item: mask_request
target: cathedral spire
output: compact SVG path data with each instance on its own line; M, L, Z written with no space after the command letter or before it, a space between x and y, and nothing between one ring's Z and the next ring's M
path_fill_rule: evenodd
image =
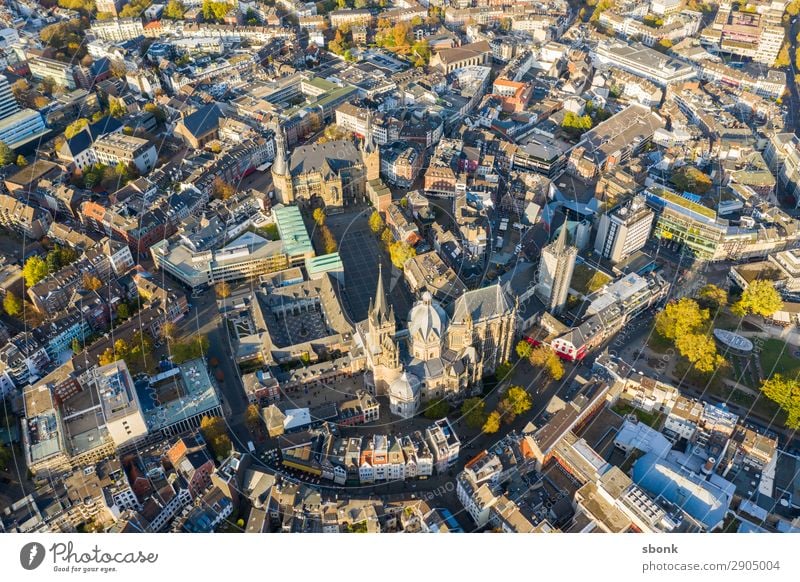
M393 314L392 309L388 302L385 292L385 288L383 282L382 271L382 267L379 262L379 273L374 303L372 307L371 314L378 321L383 322L390 318Z
M279 175L283 175L287 173L286 170L287 165L286 158L286 139L284 131L281 129L279 124L277 124L275 130L275 156L273 164L272 173Z
M561 253L566 249L567 245L567 224L566 219L561 228L558 239L555 244L555 249L556 253Z

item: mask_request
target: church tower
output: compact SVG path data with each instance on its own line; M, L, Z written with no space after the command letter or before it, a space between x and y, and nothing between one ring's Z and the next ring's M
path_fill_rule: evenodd
M271 171L276 194L277 201L284 204L291 204L294 200L293 184L287 159L287 152L286 137L284 131L276 124L275 131L275 148L276 152Z
M372 126L372 115L368 112L366 134L361 147L361 154L365 169L366 180L371 181L380 178L380 150L378 145L374 138Z
M368 318L368 343L373 365L373 372L375 388L378 395L386 394L390 384L400 376L399 350L395 339L396 323L393 309L386 296L382 276L382 270L379 265L379 276L374 300L370 302L370 306Z

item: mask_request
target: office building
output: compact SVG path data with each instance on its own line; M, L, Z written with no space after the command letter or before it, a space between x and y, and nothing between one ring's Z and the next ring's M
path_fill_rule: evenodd
M636 251L644 247L648 240L654 217L654 212L647 207L643 196L637 196L605 214L600 217L597 234L595 241L595 252L601 256L616 263L626 258Z
M546 306L548 311L555 314L561 312L566 304L577 255L577 248L568 244L567 239L567 227L563 225L556 241L542 249L538 272L538 278L536 288L536 293Z

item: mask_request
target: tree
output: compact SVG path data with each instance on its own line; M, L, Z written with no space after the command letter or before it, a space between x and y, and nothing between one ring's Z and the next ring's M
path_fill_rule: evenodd
M209 0L205 0L202 5L202 10L203 18L208 21L222 21L232 8L234 7L226 2L216 2Z
M749 284L742 294L740 300L732 307L732 311L737 315L741 317L749 313L766 317L770 317L783 306L783 301L780 295L774 286L774 282L767 280L755 280Z
M565 370L562 361L551 347L546 345L541 345L533 349L530 358L532 365L544 369L552 379L557 381L561 379L564 375Z
M377 235L383 231L385 224L381 215L379 211L375 210L372 213L369 218L369 225L372 232Z
M325 210L322 208L315 208L312 214L313 219L317 225L321 227L325 224L326 216Z
M683 298L676 302L671 302L656 316L656 330L664 339L673 340L684 335L698 332L706 328L709 318L708 310L701 309L695 300L688 298Z
M501 424L501 414L497 411L492 411L488 416L482 428L482 432L489 434L493 434L498 432L500 428Z
M796 429L800 428L800 383L797 379L787 378L779 374L774 374L762 382L761 390L765 396L776 403L783 411L787 413L786 427L792 429Z
M440 419L446 416L450 409L449 403L445 399L440 399L433 402L426 407L423 413L424 417L430 419Z
M16 294L11 291L8 291L3 300L3 308L9 316L16 317L23 313L23 302Z
M177 326L173 321L168 321L164 323L161 329L161 333L164 338L172 342L176 337L177 333Z
M675 344L682 356L686 357L693 365L696 370L703 373L708 373L712 372L724 364L724 358L718 354L714 339L710 336L701 333L697 334L688 333L680 336L675 340Z
M790 66L791 62L789 54L789 43L787 39L783 44L772 66L774 68L784 68Z
M120 118L127 114L128 112L127 108L122 100L117 98L109 97L108 101L109 107L109 112L112 117L116 118Z
M98 364L101 366L105 366L111 364L119 359L114 352L113 348L109 347L100 354L98 358Z
M226 200L234 196L235 192L234 186L228 183L221 178L218 177L214 179L212 186L212 193L214 197L222 200Z
M163 14L164 18L175 20L179 20L183 19L186 11L185 6L178 0L170 0L164 10Z
M464 401L461 408L461 414L464 418L468 427L475 429L479 429L483 426L487 419L487 416L485 412L485 403L481 398L473 397Z
M672 48L673 44L671 40L667 38L663 38L656 44L654 48L660 52L666 53L670 49Z
M573 112L567 110L560 126L569 133L576 135L582 134L592 128L593 122L592 118L588 115L579 116Z
M332 232L328 227L324 225L320 227L320 234L322 241L323 250L324 254L328 254L336 252L338 248L338 244Z
M389 252L391 261L394 266L402 270L406 262L417 255L416 250L407 243L402 241L395 241L389 247Z
M95 291L103 287L103 282L97 277L88 273L83 275L83 287L87 290Z
M47 276L49 271L46 262L41 257L34 255L29 258L25 263L23 269L23 275L25 282L28 287L31 287L35 285Z
M4 142L0 141L0 165L4 166L9 164L14 161L14 151Z
M179 364L191 360L203 357L208 351L210 344L208 337L204 335L195 336L184 342L174 342L171 346L172 359L174 363Z
M495 375L498 382L501 382L507 378L513 368L512 364L509 362L502 362L497 365L495 371Z
M130 310L127 304L123 303L120 303L117 308L116 312L117 316L120 320L127 320L130 316Z
M230 296L231 292L230 285L226 282L222 281L214 286L216 296L221 299L224 299Z
M201 421L200 429L204 439L211 448L214 455L218 460L226 458L230 453L232 449L232 444L227 432L223 418L216 417L204 417Z
M700 195L707 193L713 185L710 177L696 167L686 165L676 170L672 175L670 179L673 184L680 190Z
M74 354L79 354L82 350L82 348L80 340L76 337L72 340L71 344L71 348Z
M385 227L381 234L381 240L387 248L394 242L394 237L392 233L390 228Z
M259 409L257 405L253 403L248 406L245 411L245 422L250 432L255 432L259 427L261 423L261 418Z
M519 358L526 360L530 358L533 351L533 347L528 341L524 340L520 340L516 345L515 350Z
M333 40L328 43L328 49L335 54L340 55L344 54L349 47L344 35L341 29L337 29Z
M715 310L727 305L728 299L728 295L727 291L716 285L712 284L707 284L699 291L699 299L706 306Z
M152 114L158 123L163 123L166 119L166 114L164 110L156 104L152 103L148 103L144 105L144 110Z
M26 159L22 154L18 155L16 161L16 165L19 167L24 167L28 165L28 163Z
M68 139L70 139L76 135L86 127L88 126L89 120L85 118L79 118L68 125L64 131L64 136Z
M509 388L500 403L500 409L503 411L506 422L511 423L517 415L527 412L532 406L532 402L530 396L524 388L520 386L514 385Z

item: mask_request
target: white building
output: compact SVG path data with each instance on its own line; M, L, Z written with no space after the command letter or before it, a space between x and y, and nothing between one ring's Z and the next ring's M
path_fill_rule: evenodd
M93 386L99 396L101 408L109 434L117 446L143 438L149 433L133 381L124 360L118 360L111 364L89 370L83 379L84 385Z
M595 244L595 253L616 263L624 259L633 253L643 248L648 241L654 218L654 212L646 206L644 196L638 196L600 216Z

